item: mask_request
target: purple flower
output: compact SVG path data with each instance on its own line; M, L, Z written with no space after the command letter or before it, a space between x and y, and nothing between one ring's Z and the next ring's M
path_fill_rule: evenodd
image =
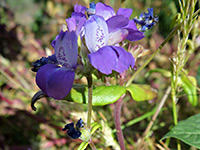
M75 31L77 35L77 36L81 34L82 34L83 26L86 20L86 16L85 14L86 8L85 6L77 5L77 3L74 7L74 11L71 16L73 17L66 19L67 25L69 26L67 26L69 31Z
M42 66L41 66L37 72L36 77L36 82L38 86L42 91L42 92L55 99L63 99L70 91L72 87L74 79L76 66L77 66L78 49L77 40L77 36L75 32L70 32L66 31L66 32L61 31L57 38L57 40L55 44L55 52L54 56L57 60L56 63L46 63Z
M108 75L112 73L112 70L116 71L119 73L121 73L128 69L130 65L133 69L135 62L135 60L130 53L125 51L123 48L118 46L118 42L119 43L125 39L128 34L128 30L127 30L123 27L126 27L129 23L129 19L121 15L117 15L110 18L106 21L105 20L102 16L94 15L92 15L85 23L85 41L90 53L88 56L92 66L99 70L101 72Z
M94 3L90 3L90 8L86 10L90 15L89 19L85 22L84 26L85 42L90 53L88 56L92 66L99 70L101 72L105 74L110 74L114 71L121 73L128 69L130 66L133 68L135 64L135 60L132 55L121 47L119 47L119 43L126 39L132 41L136 41L144 38L144 34L138 30L133 20L128 20L132 13L132 9L128 9L120 8L116 14L113 8L100 2L95 5Z
M132 13L132 9L126 8L119 8L116 14L113 8L100 2L96 4L96 8L95 15L102 16L106 21L111 20L113 21L109 23L115 25L115 21L116 20L112 19L117 17L122 16L127 19L128 19L128 24L122 28L128 31L128 33L126 37L126 39L130 41L135 41L140 40L145 37L144 36L143 32L140 32L137 28L133 20L129 20L129 16L130 17Z
M67 19L66 20L67 26L67 30L71 32L71 31L75 31L77 36L81 35L81 37L83 36L82 32L83 30L83 26L86 20L86 16L85 14L86 8L87 7L76 4L74 7L74 11L71 16L73 16ZM57 35L55 39L51 42L52 47L55 48L55 45L59 35Z

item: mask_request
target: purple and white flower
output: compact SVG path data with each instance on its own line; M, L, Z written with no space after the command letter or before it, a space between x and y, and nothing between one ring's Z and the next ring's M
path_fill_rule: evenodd
M86 21L85 26L85 40L87 47L90 52L88 55L90 62L92 65L94 67L104 74L111 74L113 70L118 72L121 73L128 69L130 67L128 66L134 67L134 63L135 61L131 54L123 49L122 47L116 46L120 42L125 38L127 34L127 30L123 30L123 26L127 26L125 25L128 24L128 20L125 19L127 18L120 19L116 25L112 25L112 24L109 26L110 23L105 21L103 17L95 15L92 15L89 20ZM122 16L117 17L118 18Z
M61 31L56 41L55 48L55 56L57 61L56 65L55 63L48 63L40 67L36 75L36 82L38 86L42 91L42 92L55 99L63 99L70 91L72 87L75 75L75 70L77 65L78 49L77 40L77 36L75 32L74 31L70 32L66 31L66 32Z
M136 26L134 21L129 19L132 13L132 9L128 9L120 8L116 14L113 8L100 2L96 4L91 2L89 9L84 6L78 5L74 5L74 11L72 14L71 18L66 19L67 27L63 30L56 37L52 44L55 50L55 54L46 58L42 58L34 63L33 64L33 71L37 72L36 77L36 83L43 93L55 99L63 99L70 91L72 87L75 75L75 71L77 66L78 48L77 39L79 35L82 40L83 44L85 44L89 52L88 57L90 62L93 67L97 69L102 73L108 75L115 71L121 73L128 69L129 67L133 68L135 64L135 60L131 53L127 52L124 48L120 47L121 42L126 39L130 41L136 41L144 38L144 33L138 30ZM150 10L149 14L145 14L145 16L152 16L152 11ZM87 11L88 16L85 15Z
M77 5L77 3L74 7L74 11L71 16L73 17L66 19L68 31L75 31L77 35L77 36L82 34L83 28L83 26L86 20L86 16L85 14L86 8L85 6Z
M119 20L122 18L115 18L116 16L122 16L128 19L128 24L122 28L125 29L129 32L128 33L125 39L130 40L128 41L133 41L142 40L140 39L144 38L144 34L138 30L136 26L134 21L133 20L129 20L129 16L130 17L132 13L132 9L128 8L119 8L116 14L114 10L112 7L111 7L100 2L96 4L95 15L102 16L106 21L110 20L110 24L115 25L116 22L115 21ZM115 19L113 19L114 17Z
M101 72L105 74L110 74L114 71L121 73L128 69L130 66L133 68L135 64L135 60L131 54L118 45L125 39L132 41L140 40L144 37L143 33L138 30L133 20L129 20L130 14L131 16L132 10L130 9L126 9L120 8L116 15L115 13L112 7L111 7L99 2L96 5L95 14L90 16L88 20L85 22L84 26L85 40L87 47L90 52L88 55L90 61L93 67L97 69Z

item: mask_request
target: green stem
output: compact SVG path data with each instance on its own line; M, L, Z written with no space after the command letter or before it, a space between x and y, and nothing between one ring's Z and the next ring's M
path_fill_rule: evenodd
M199 9L193 14L193 18L198 15L199 12L200 14L200 9Z
M180 26L180 24L178 25L173 29L162 43L158 48L149 58L141 67L137 70L129 80L126 85L127 86L129 86L137 75L142 71L140 70L143 70L149 63L156 55L159 51L160 53L160 51L168 41L172 38L179 28Z
M178 121L177 111L176 106L176 98L177 100L176 95L176 88L177 80L175 80L174 79L175 76L175 79L177 79L177 74L174 75L174 71L173 64L172 65L172 69L173 67L171 78L171 92L172 106L173 115L174 125L177 125ZM181 141L177 140L177 150L181 150L181 147L180 142Z
M91 125L92 110L92 98L93 84L91 73L90 76L89 74L87 78L88 84L88 107L87 122L87 128L90 129Z
M177 117L177 110L176 110L176 92L175 92L175 89L174 86L172 85L172 90L171 90L171 98L172 98L173 120L174 120L174 125L177 125L178 122L178 117ZM173 83L172 83L173 84Z
M92 140L91 140L89 144L92 150L96 150L96 148Z

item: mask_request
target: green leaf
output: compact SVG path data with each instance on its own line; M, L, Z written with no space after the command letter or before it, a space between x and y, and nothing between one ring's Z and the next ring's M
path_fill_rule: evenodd
M91 128L91 134L93 134L97 129L101 128L102 130L102 125L96 122L93 122L91 125L92 130Z
M165 69L160 68L156 68L158 69L154 69L149 71L145 74L146 77L150 75L151 73L156 72L160 73L165 77L169 78L171 76L171 72Z
M200 86L200 66L199 64L197 71L196 79L199 86Z
M88 144L88 142L82 142L78 148L77 150L85 150L87 148Z
M93 88L93 92L92 99L93 106L102 106L116 102L126 91L126 90L124 87L117 85L113 86L98 86ZM88 101L88 89L86 86L78 85L74 85L67 97L63 98L66 100L71 101L78 103L82 103L86 104Z
M130 93L133 99L133 100L138 101L152 100L153 99L157 96L157 94L156 90L155 90L148 85L136 84L132 84L126 88Z
M174 26L181 22L181 14L179 13L177 13L173 18L170 24L170 28L176 27Z
M200 148L200 118L200 114L197 114L185 120L181 121L169 132L164 136L161 140L171 137L177 138L178 139L188 144L189 145L193 146L197 148Z
M196 79L192 76L190 76L182 75L181 79L182 87L184 91L187 95L188 99L191 104L191 105L196 106L198 102L197 91L197 87L196 89L197 83Z

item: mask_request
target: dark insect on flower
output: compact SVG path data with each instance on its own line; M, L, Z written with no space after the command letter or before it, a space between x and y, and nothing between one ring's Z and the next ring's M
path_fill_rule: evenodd
M135 19L133 19L135 23L140 25L141 27L140 31L141 30L143 32L148 29L152 28L158 21L158 17L157 16L153 16L153 8L148 8L148 13L144 12L145 13L141 13L141 16L140 14L139 19L133 18Z
M57 63L57 61L55 55L54 55L47 57L43 57L35 62L33 63L32 64L33 68L31 69L33 72L37 72L40 68L41 67L47 64L53 64Z
M76 124L76 128L75 129L74 123L67 124L62 130L62 131L66 131L67 129L67 134L70 138L75 139L79 138L80 137L82 133L80 132L80 128L83 128L84 127L83 120L80 118Z

